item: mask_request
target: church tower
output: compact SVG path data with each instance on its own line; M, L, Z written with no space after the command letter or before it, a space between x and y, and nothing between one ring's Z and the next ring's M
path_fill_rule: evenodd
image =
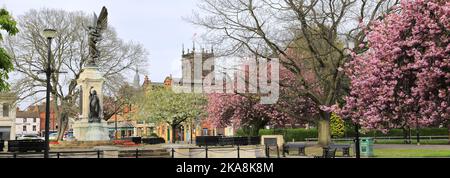
M187 50L187 54L186 52L183 44L182 55L182 64L189 63L191 67L191 70L187 69L185 65L182 65L182 67L183 81L186 74L188 77L190 73L192 79L194 79L194 60L199 60L201 60L202 68L201 79L203 80L208 75L214 71L215 67L215 63L211 64L211 66L209 70L205 69L210 67L206 66L205 62L209 59L215 57L214 50L211 46L211 50L205 50L203 47L201 50L197 50L195 45L196 45L194 41L193 44L192 50L188 49ZM201 81L192 81L192 85L194 85L194 83L203 82ZM197 59L196 59L196 55L199 58L200 54L201 55L201 59Z
M138 68L136 68L135 73L136 71L133 82L133 86L135 89L139 89L141 88L140 83L140 78Z

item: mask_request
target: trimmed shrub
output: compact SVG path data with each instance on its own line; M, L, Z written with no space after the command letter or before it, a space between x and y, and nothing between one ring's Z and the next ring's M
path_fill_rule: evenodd
M345 134L345 123L343 119L337 115L333 113L331 116L330 121L331 136L334 138L339 137L343 137Z

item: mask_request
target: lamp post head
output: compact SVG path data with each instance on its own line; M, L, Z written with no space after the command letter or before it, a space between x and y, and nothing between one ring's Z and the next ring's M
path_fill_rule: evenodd
M53 39L56 35L57 31L53 29L47 29L43 30L43 36L48 39Z

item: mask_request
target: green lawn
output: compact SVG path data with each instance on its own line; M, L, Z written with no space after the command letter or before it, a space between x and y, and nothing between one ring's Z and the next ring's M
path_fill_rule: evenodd
M449 143L449 141L447 140L422 140L419 142L423 145L445 145ZM404 140L378 140L377 139L376 144L404 144ZM416 144L417 142L416 140L412 140L412 144Z
M445 145L449 144L449 140L422 140L420 141L421 145ZM375 144L405 144L404 141L405 140L377 140L376 139ZM353 144L353 142L351 141L336 141L336 143L341 144ZM417 141L415 140L411 140L413 145L416 145Z
M423 149L375 149L374 151L375 157L380 158L434 158L443 157L450 158L450 150L443 150Z
M374 157L377 158L439 158L441 157L450 158L450 149L446 150L447 149L396 149L386 148L380 149L382 148L378 149L374 149ZM309 156L317 156L322 155L322 148L321 148L317 146L312 146L314 147L307 147L306 150L306 154ZM339 151L336 154L337 157L341 157L343 152ZM291 153L294 155L298 153L294 149ZM353 148L351 148L351 152L352 156L354 156L354 152ZM276 152L274 152L270 154L276 157Z

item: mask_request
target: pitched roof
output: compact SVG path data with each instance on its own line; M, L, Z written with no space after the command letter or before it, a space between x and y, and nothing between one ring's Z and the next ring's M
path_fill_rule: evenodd
M38 112L28 111L17 111L16 116L16 118L39 118L39 114Z

